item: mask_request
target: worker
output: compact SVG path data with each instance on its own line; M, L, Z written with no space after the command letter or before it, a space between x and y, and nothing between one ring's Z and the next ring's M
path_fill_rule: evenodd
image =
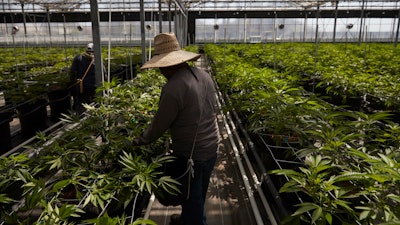
M219 142L219 132L216 117L216 87L210 75L206 72L197 68L190 66L187 62L197 60L202 55L182 50L174 33L161 33L154 38L154 56L140 68L142 69L153 68L158 68L167 81L162 90L159 103L158 109L150 125L137 137L133 141L133 145L144 145L153 142L163 135L169 129L172 142L172 149L175 154L179 154L187 158L193 160L194 175L190 183L189 197L181 204L182 210L180 215L172 215L170 224L175 225L179 224L190 225L207 225L204 207L210 178L216 161Z
M72 64L70 68L70 91L73 98L73 109L76 113L81 114L85 111L83 104L85 103L89 104L93 102L95 94L96 84L95 70L94 61L94 47L93 43L87 44L85 52L82 53L74 57Z

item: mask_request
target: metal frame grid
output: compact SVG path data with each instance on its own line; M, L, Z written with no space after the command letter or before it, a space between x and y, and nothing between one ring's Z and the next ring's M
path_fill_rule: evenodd
M279 11L286 10L311 10L319 8L321 10L334 10L337 6L339 10L358 10L362 8L366 9L381 10L391 10L399 8L399 0L363 0L357 1L345 0L341 1L329 0L319 0L315 1L309 0L285 0L281 1L273 0L155 0L151 1L147 0L143 2L145 11L159 11L158 3L162 3L161 6L162 10L167 10L169 3L173 3L183 10L194 11L244 11L261 10L259 11L275 10ZM7 12L19 12L23 10L27 12L44 12L48 11L53 12L90 12L90 0L2 0L0 4L0 11ZM99 11L112 11L125 12L129 11L134 12L140 11L140 1L122 0L115 1L103 0L97 0Z

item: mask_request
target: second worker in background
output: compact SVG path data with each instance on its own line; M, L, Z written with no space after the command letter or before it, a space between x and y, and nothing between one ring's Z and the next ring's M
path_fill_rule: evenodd
M82 53L74 57L72 64L70 68L70 91L73 98L73 109L76 113L81 114L86 110L82 104L85 103L89 104L89 103L93 102L95 94L96 86L96 82L94 60L94 54L93 43L89 43L86 48L85 52Z

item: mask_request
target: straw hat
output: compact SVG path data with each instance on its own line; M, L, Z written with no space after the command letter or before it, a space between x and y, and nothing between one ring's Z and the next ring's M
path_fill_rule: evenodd
M154 37L154 56L140 68L142 69L151 68L167 67L177 65L183 63L187 61L197 60L201 56L195 53L182 50L179 45L178 41L174 33L162 33Z

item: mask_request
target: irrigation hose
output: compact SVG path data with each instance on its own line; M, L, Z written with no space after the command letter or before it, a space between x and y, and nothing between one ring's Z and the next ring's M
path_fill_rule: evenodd
M281 198L269 175L268 174L265 167L264 167L261 159L259 155L255 149L255 146L248 134L246 130L244 128L240 119L235 110L233 110L232 114L233 114L240 130L244 136L245 139L248 144L249 148L255 159L261 174L261 182L263 182L267 185L268 189L271 193L275 202L277 205L283 217L285 217L289 214L284 206Z
M148 204L145 212L144 219L145 220L149 219L150 214L151 210L152 207L155 200L155 196L154 193L152 193ZM142 225L146 225L146 223L142 223Z
M258 225L264 225L262 218L255 199L250 186L249 179L246 174L243 164L241 160L240 155L234 140L233 137L232 133L227 121L226 117L223 112L221 104L218 100L218 106L222 116L224 123L225 128L232 146L232 149L235 155L235 156L243 181L250 203L251 207L252 207L254 216L256 221ZM217 100L220 97L216 94Z
M252 165L246 153L245 148L237 131L237 129L230 115L230 112L226 112L226 117L229 122L231 127L239 146L240 152L239 152L243 157L245 161L250 174L253 179L254 185L256 189L264 208L265 212L268 216L269 220L270 221L272 225L276 225L278 224L276 220L274 215L261 187L261 183L258 179L257 174L256 174ZM221 102L225 105L224 99L222 97L220 91L219 94L219 98ZM234 142L232 145L236 145ZM225 117L224 120L225 122Z
M247 155L243 144L240 138L236 128L230 116L229 111L227 116L233 128L234 133L237 140L240 148L240 152L245 160L246 163L250 173L253 179L254 185L260 197L262 203L266 212L271 223L272 224L277 224L275 217L261 187L261 183L258 179L257 175L254 170L252 165Z

